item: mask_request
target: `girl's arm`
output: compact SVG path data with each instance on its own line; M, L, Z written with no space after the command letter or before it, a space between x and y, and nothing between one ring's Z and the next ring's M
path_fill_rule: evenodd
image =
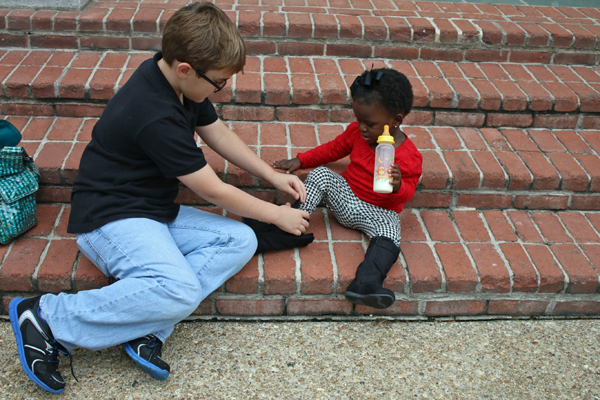
M280 173L276 171L256 154L232 131L219 119L212 124L196 128L196 131L200 137L210 148L214 150L220 155L237 166L260 178L268 181L277 189L292 195L296 199L300 199L303 203L306 198L306 190L304 185L298 177L291 175Z

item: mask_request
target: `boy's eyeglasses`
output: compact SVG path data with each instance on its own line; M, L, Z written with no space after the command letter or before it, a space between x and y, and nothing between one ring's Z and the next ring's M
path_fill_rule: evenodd
M215 89L214 93L216 93L223 89L226 85L228 79L224 79L223 84L219 85L214 82L198 69L194 68L198 75L215 87Z

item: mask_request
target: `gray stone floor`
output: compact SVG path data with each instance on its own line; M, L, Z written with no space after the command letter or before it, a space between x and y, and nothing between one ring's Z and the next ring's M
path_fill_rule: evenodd
M600 399L600 320L585 320L534 320L447 322L403 322L383 320L352 322L325 321L321 322L186 322L179 324L164 348L164 357L172 366L171 376L164 382L155 381L137 368L120 347L95 352L79 349L73 353L78 384L68 373L68 358L61 358L61 370L67 381L67 387L60 397L48 394L29 381L21 370L11 328L8 322L0 322L0 399L239 399L570 399Z

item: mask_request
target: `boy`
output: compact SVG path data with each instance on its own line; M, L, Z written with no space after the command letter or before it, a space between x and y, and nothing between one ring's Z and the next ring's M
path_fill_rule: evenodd
M241 269L254 254L257 244L254 232L238 221L174 203L180 182L208 201L236 214L275 224L285 231L299 236L308 228L308 212L267 203L221 181L206 162L202 150L195 145L194 130L209 147L231 162L303 201L306 195L304 185L297 177L279 173L266 164L220 121L207 97L223 88L231 76L244 68L246 52L242 37L225 13L210 3L194 3L177 11L165 25L162 43L163 52L144 62L109 103L93 130L92 139L83 153L78 176L74 182L68 231L77 234L78 248L105 273L118 279L113 285L74 294L46 295L30 299L16 298L10 302L9 312L23 369L30 378L48 392L62 393L65 383L57 369L59 352L70 354L68 350L80 347L96 350L122 343L133 360L153 378L165 380L171 369L161 358L162 345L177 323L192 313L203 299Z

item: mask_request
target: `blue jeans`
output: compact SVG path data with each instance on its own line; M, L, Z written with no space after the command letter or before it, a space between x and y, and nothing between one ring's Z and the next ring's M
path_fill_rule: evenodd
M172 333L175 324L190 315L197 307L201 301L241 269L252 257L257 247L255 233L244 224L232 219L188 207L182 206L176 219L169 223L162 223L144 218L132 218L115 221L91 232L77 235L78 248L105 274L118 279L114 284L98 289L84 291L74 294L45 294L40 301L41 315L48 323L56 339L68 349L79 347L97 350L126 342L153 333L163 342Z

